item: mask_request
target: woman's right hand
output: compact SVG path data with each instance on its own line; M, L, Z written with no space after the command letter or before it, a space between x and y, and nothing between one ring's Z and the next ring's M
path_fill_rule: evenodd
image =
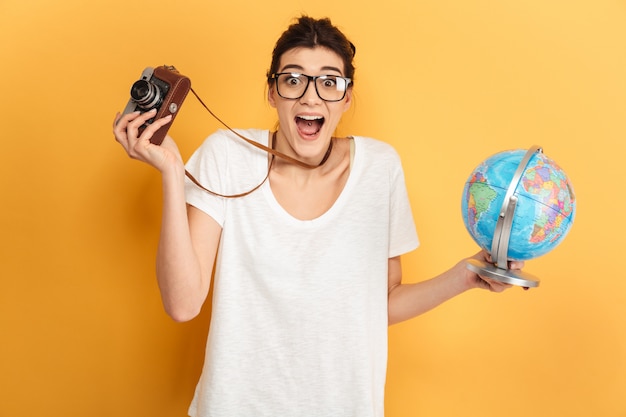
M155 121L144 129L140 136L139 132L139 128L144 125L147 120L154 117L156 110L144 113L136 112L123 115L117 112L113 124L113 133L117 142L121 144L131 159L132 158L147 163L162 172L166 171L170 168L183 163L180 153L175 143L171 137L166 136L161 145L151 144L150 139L159 128L171 121L171 115L162 118Z

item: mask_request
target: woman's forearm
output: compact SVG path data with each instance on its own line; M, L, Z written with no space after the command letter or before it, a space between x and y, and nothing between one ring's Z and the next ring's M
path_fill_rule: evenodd
M177 167L173 172L163 173L163 202L161 230L157 255L156 266L157 278L165 310L174 319L178 321L186 321L197 315L206 296L210 279L210 270L208 278L204 276L199 260L193 245L184 193L184 170L180 172L181 167Z

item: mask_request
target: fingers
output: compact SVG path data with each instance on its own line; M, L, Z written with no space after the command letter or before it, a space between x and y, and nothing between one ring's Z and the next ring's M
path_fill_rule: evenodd
M498 293L502 292L514 286L513 285L488 276L473 273L472 281L477 285L477 287ZM488 263L494 265L494 261L490 253L484 249L472 256L474 258ZM524 261L508 261L508 269L522 269L525 265Z
M498 293L512 287L512 284L505 283L500 281L485 277L481 276L480 275L480 279L486 284L486 288L494 292Z
M491 264L495 264L495 262L492 257L490 253L488 251L482 250L482 251L478 253L475 257L484 261ZM518 269L518 270L523 268L525 264L524 261L509 261L508 264L508 269Z
M117 113L113 122L113 133L117 142L121 144L129 156L134 159L142 159L141 156L143 149L150 145L149 140L155 130L146 128L140 135L140 128L145 125L147 121L154 117L155 111L143 113L138 111L122 115Z
M127 132L130 136L135 138L139 137L139 129L147 123L150 119L154 117L156 113L156 109L154 109L144 113L135 112L130 114L130 117L127 118Z
M122 128L122 126L126 126L131 121L140 116L144 116L148 113L141 114L138 110L134 112L129 113L125 114L122 114L119 112L116 113L113 123L113 127L114 131L117 128Z
M116 114L113 123L113 132L116 140L129 149L139 142L148 142L157 130L171 121L172 117L171 115L158 119L145 127L140 134L140 130L148 121L154 117L156 113L156 109L153 110L143 113L138 112L138 111L124 115Z
M135 112L123 115L117 112L112 124L113 132L114 136L117 141L123 145L127 142L128 138L128 126L131 121L139 116L141 112Z
M115 128L121 117L121 116L120 112L117 112L114 119L112 127L113 127L114 130Z
M146 139L151 138L153 134L163 126L170 122L173 116L170 114L152 122L151 124L146 127L142 134L142 139ZM151 111L147 113L154 117L156 110ZM132 124L139 123L137 120L141 120L139 117L131 122ZM146 123L144 121L139 127ZM146 121L151 118L149 115ZM143 136L147 136L146 138Z
M486 262L490 263L494 263L492 257L490 253L486 251L482 251L483 255Z

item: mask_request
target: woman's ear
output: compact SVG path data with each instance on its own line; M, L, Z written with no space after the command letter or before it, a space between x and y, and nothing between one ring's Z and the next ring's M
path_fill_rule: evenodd
M271 107L276 108L275 95L274 97L275 92L275 88L273 82L272 85L269 86L268 91L268 101Z
M346 96L344 100L344 110L342 111L346 112L351 106L352 98L352 88L349 88L346 93Z

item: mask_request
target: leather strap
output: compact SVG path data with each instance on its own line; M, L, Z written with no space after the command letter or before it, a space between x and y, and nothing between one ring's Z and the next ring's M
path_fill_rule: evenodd
M200 184L198 180L194 177L185 169L185 175L197 186L204 191L209 193L213 195L225 198L237 198L245 196L255 191L263 185L267 180L269 176L270 170L274 160L274 158L272 157L269 164L267 174L263 180L256 186L248 191L238 194L230 195L226 195L215 192L207 188Z
M273 132L271 143L271 148L245 137L237 132L223 121L215 114L209 108L192 88L189 89L203 107L219 122L235 135L251 145L263 150L272 155L268 167L267 175L258 185L246 192L232 195L226 195L215 192L201 185L197 179L185 169L185 175L197 186L204 191L217 196L225 198L239 198L250 194L262 186L268 179L272 165L274 161L274 157L278 157L301 167L309 169L314 169L324 164L327 160L331 153L334 141L331 139L328 149L321 162L317 165L311 165L282 153L277 151L273 148L276 142L276 132Z
M210 110L209 108L202 100L195 91L191 87L191 91L200 103L213 117L230 131L248 143L273 155L297 165L309 169L314 169L324 164L329 157L333 141L331 140L329 148L319 165L312 165L291 157L247 138L237 132L229 126Z

